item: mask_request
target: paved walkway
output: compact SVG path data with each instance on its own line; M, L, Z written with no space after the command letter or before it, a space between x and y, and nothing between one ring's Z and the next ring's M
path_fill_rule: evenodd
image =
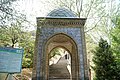
M54 64L49 67L49 72L50 70L49 75L49 79L52 80L72 80L70 78L70 74L67 68L67 61L66 58L65 60L63 56L57 63L58 64Z

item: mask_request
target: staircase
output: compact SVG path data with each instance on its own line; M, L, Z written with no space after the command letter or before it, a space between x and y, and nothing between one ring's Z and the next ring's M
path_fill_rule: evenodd
M67 61L64 57L60 57L62 58L55 64L49 66L49 80L72 80L70 78L70 74L67 68L68 64L67 65Z

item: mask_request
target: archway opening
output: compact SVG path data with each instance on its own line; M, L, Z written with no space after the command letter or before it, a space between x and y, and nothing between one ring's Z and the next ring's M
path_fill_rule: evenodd
M59 47L55 47L57 48L52 49L49 54L49 80L51 80L58 79L56 80L61 79L63 80L64 78L64 80L67 79L71 80L71 76L72 78L71 73L71 59L70 52L64 48Z
M78 56L77 47L75 42L71 37L67 35L62 33L57 33L59 34L56 34L50 37L47 42L45 47L46 61L45 59L46 63L45 62L46 68L45 67L46 72L45 70L46 79L49 80L57 80L61 79L62 80L76 80L80 77L78 77L79 73L79 65ZM69 68L70 66L71 70L69 70L69 74L67 74L68 76L69 77L65 76L67 77L62 77L52 76L51 71L50 73L51 69L50 70L51 66L49 66L53 63L51 62L49 62L52 57L56 55L54 54L50 54L56 50L62 50L64 51L69 54L69 56L69 58L72 60L68 62L72 65L68 66ZM61 73L58 72L54 74L56 74L56 75ZM64 55L64 57L67 57L68 57L68 56L65 56L65 54L63 51ZM58 53L57 53L55 54L62 55ZM63 71L64 73L64 70L60 70ZM59 79L55 79L58 78L59 78ZM61 58L62 60L62 57ZM67 60L66 61L67 63Z

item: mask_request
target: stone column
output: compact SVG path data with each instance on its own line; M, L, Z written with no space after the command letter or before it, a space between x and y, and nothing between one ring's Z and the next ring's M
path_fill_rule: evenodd
M89 80L88 71L87 59L86 48L85 38L84 27L81 27L81 36L82 44L82 48L84 59L83 58L84 62L84 76L85 80Z
M33 67L32 76L32 80L37 80L37 62L38 64L37 60L38 52L39 41L38 43L40 36L40 28L38 27L37 26L36 37L34 50L33 63Z

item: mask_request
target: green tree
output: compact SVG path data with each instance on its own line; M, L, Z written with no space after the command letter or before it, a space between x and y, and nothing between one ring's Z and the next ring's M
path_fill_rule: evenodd
M101 39L99 43L99 47L96 47L96 50L94 52L93 63L94 61L94 66L92 66L92 67L95 72L95 78L93 79L98 80L119 80L117 78L118 76L116 72L116 67L115 56L114 58L113 53L110 46L107 42L108 41L106 41L102 39Z
M112 46L114 50L114 52L118 60L119 59L120 61L120 18L119 16L115 23L115 26L111 33L112 41Z
M0 38L0 43L1 41L0 46L4 46L13 47L14 48L17 43L21 41L20 40L23 36L24 35L24 31L22 31L22 27L23 28L21 24L17 23L12 23L11 25L5 28L0 28L1 30L0 35L1 33Z
M25 32L24 37L22 38L20 43L19 44L20 47L24 48L24 53L22 67L25 68L32 68L33 66L33 57L34 49L35 35L35 31L31 31L29 32Z
M62 48L56 48L52 50L49 55L49 59L50 59L56 55L62 55L60 53L60 49Z
M112 45L113 53L114 53L117 64L117 72L120 76L120 17L119 16L115 17L117 18L116 21L114 21L115 26L113 30L112 29L111 33L112 43L111 41ZM120 78L119 77L119 79L120 79Z

